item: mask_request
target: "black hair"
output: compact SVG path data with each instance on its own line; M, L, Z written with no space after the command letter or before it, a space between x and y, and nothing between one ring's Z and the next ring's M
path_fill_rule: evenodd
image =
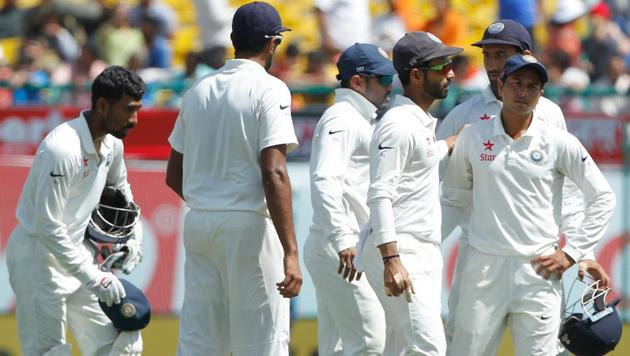
M240 39L232 33L231 38L235 52L240 55L256 55L261 53L264 49L268 43L269 39L263 37L259 40L244 39Z
M350 78L342 79L340 82L340 88L350 88L350 86L351 76Z
M410 84L410 74L413 67L412 68L406 69L404 69L400 71L398 71L398 76L402 86L404 87Z
M92 109L96 108L96 103L99 98L104 98L109 101L115 100L120 100L125 94L131 97L135 100L140 100L144 94L146 89L146 85L139 75L125 67L119 66L111 66L107 68L96 77L92 85Z

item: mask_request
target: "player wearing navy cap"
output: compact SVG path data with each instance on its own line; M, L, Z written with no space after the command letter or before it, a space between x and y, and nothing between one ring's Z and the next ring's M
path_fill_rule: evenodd
M365 278L361 279L353 264L358 240L359 230L367 221L369 213L366 205L369 168L369 145L377 110L386 106L392 87L393 76L395 72L391 61L383 50L371 44L356 43L342 53L337 63L341 87L335 90L335 103L325 111L318 123L314 133L310 163L311 185L311 198L314 214L310 232L304 247L304 260L315 284L317 297L319 352L323 355L343 354L348 355L382 355L385 335L385 322L382 308L375 294ZM345 283L338 273L342 273L351 283Z
M498 78L497 88L503 103L499 116L489 123L482 122L463 129L459 136L449 163L443 186L443 204L452 208L471 211L468 227L469 248L461 269L459 299L455 309L454 333L447 352L451 355L487 355L495 353L506 326L510 327L517 355L556 355L562 293L560 279L565 270L592 250L604 233L615 204L615 195L606 180L582 145L575 137L543 120L535 109L548 77L545 67L530 55L514 55L508 59ZM586 204L583 221L577 228L567 233L567 245L560 250L557 245L561 219L562 187L565 179L571 179L583 193Z
M180 326L178 355L288 355L289 329L289 299L299 293L302 281L292 215L291 188L286 166L286 154L298 146L291 118L291 98L289 90L283 82L267 73L273 56L282 39L282 32L289 30L282 25L278 12L269 3L253 2L240 7L233 17L231 38L235 49L235 59L228 61L222 68L198 81L184 96L180 112L169 140L172 148L167 169L167 184L184 199L189 208L184 221L185 272L185 287Z

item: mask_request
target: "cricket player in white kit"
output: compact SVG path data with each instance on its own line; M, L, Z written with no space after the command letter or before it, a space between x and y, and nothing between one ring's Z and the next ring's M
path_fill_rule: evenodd
M309 235L304 246L304 260L315 285L318 308L318 325L319 353L323 355L382 355L385 338L385 322L383 310L374 292L365 278L361 279L353 264L356 254L360 228L367 223L369 214L366 202L369 183L369 148L377 109L386 107L391 90L395 69L384 51L371 44L356 43L342 53L337 63L341 88L335 90L335 103L324 112L316 127L313 138L310 163L311 183L311 199L314 213ZM350 283L344 282L347 277Z
M424 32L407 33L393 48L393 61L404 89L404 94L396 96L390 108L376 124L370 148L370 185L368 193L371 232L362 250L362 264L370 282L385 309L386 331L385 355L444 355L446 347L441 312L442 257L439 249L441 216L438 173L439 161L448 154L456 138L435 141L435 119L427 112L434 100L446 97L450 82L454 76L449 57L461 52L461 48L447 47L434 35ZM406 290L405 298L399 296Z
M267 73L273 56L287 28L282 26L279 14L271 5L263 2L245 4L237 10L233 18L231 38L235 48L235 59L227 61L224 67L198 81L184 96L179 116L169 139L172 149L167 169L166 183L185 200L190 210L186 215L184 224L185 270L185 290L180 322L178 355L232 355L237 356L288 355L289 329L289 298L298 295L302 281L292 217L291 188L286 166L286 154L298 146L290 112L291 98L289 90L283 82Z
M556 355L562 296L560 278L565 270L593 249L603 234L615 206L615 197L609 185L584 148L575 137L541 119L534 109L543 91L542 87L548 78L545 67L530 55L516 55L509 58L499 79L498 87L503 103L500 115L488 123L478 123L462 130L450 160L443 186L443 204L461 210L472 209L468 229L469 247L461 271L458 302L455 308L454 332L448 355L486 355L495 353L506 325L511 328L517 355ZM586 208L581 226L567 233L567 245L560 250L557 246L561 218L562 190L565 177L571 179L584 194Z
M110 305L119 303L125 292L121 283L113 273L101 271L95 262L95 257L84 236L91 214L97 205L106 184L123 191L128 201L132 201L123 154L122 138L137 124L137 115L146 86L139 76L126 68L114 66L106 69L94 81L92 87L92 108L81 113L79 117L56 127L45 138L39 147L20 198L17 211L18 225L10 237L7 255L10 283L16 295L16 313L23 355L68 356L72 354L71 345L66 343L66 329L70 326L83 355L140 355L142 351L142 340L139 332L118 332L100 308L98 299ZM138 243L123 265L126 271L131 272L141 257L141 247Z
M482 48L484 63L490 83L484 91L452 109L438 126L436 133L437 139L444 139L458 133L465 125L481 122L491 123L493 119L499 115L502 105L497 86L498 77L502 70L508 58L516 54L531 54L531 37L527 30L518 22L511 20L500 20L494 22L487 27L481 40L471 45ZM563 201L561 233L574 229L579 226L583 217L583 197L574 183L566 180L563 192ZM451 342L454 328L455 306L458 302L459 292L459 278L466 255L468 244L465 224L459 237L457 260L454 277L448 299L449 311L446 329L447 345ZM536 105L535 109L539 118L553 126L566 131L566 123L560 107L545 97L541 97ZM581 266L597 279L607 284L608 277L603 269L594 259L593 254L589 254ZM442 238L447 238L454 227L443 223ZM445 175L448 162L448 157L441 162L441 179ZM447 206L443 206L443 214L450 215L454 211L444 211Z

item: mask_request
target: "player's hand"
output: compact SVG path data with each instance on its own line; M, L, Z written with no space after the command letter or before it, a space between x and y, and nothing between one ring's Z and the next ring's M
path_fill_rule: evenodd
M349 282L352 282L356 275L356 281L360 280L362 273L357 271L353 263L354 259L357 254L357 247L350 247L343 250L338 253L339 259L338 274L343 273L342 277Z
M142 246L140 242L134 238L130 238L126 243L122 244L115 244L113 248L113 252L125 252L126 254L124 259L122 262L122 269L125 274L130 274L137 266L141 262L143 255L143 250Z
M396 297L400 295L404 292L406 293L407 301L410 302L410 293L415 294L415 290L409 274L403 265L399 257L390 259L384 263L384 275L385 293L389 296L394 296Z
M594 279L600 282L599 287L603 289L609 288L610 282L610 278L604 269L597 261L589 259L584 259L579 262L578 267L578 276L581 281L587 273Z
M278 290L283 297L288 298L294 297L298 295L300 291L302 283L302 276L297 256L296 254L292 255L285 255L283 260L285 277L283 281L276 283Z
M126 293L122 284L116 276L109 272L104 272L99 270L94 279L93 279L86 284L86 287L96 295L99 300L105 302L109 306L120 303L122 298L126 297Z
M556 248L555 253L551 255L540 256L532 260L531 263L537 274L548 280L552 274L555 274L558 280L561 280L563 272L576 262L561 249Z

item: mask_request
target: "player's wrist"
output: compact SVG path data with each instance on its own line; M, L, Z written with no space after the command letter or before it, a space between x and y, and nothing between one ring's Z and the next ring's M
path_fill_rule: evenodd
M400 259L400 255L398 254L392 254L394 255L383 256L382 259L384 264L386 264L391 261L395 259Z

